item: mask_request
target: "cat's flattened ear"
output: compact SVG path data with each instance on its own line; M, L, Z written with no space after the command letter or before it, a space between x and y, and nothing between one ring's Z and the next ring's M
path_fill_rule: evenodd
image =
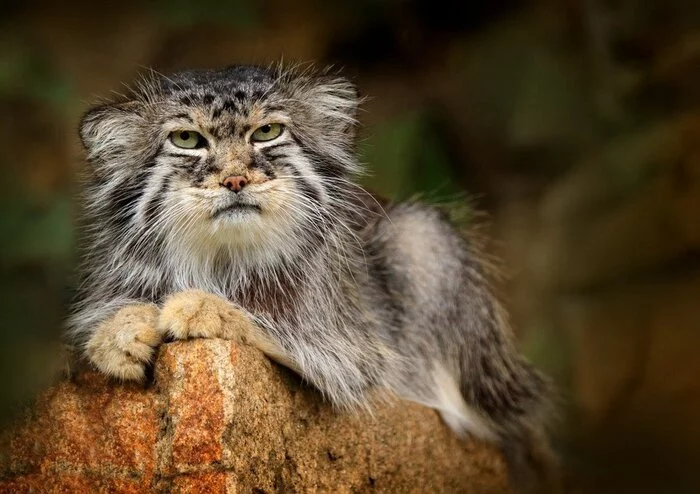
M89 160L95 164L103 165L118 164L121 158L132 155L144 146L144 134L145 120L140 112L142 105L134 101L103 105L89 110L82 118L79 129L81 139Z
M350 81L342 77L323 76L316 79L315 83L308 88L306 96L308 101L312 104L315 110L324 122L332 124L334 130L346 134L354 135L357 114L360 101L358 90Z

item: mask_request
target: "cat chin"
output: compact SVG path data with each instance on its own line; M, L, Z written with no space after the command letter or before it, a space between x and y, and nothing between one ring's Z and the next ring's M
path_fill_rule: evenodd
M235 210L218 215L212 222L207 233L212 244L220 247L239 248L247 250L260 248L270 250L280 243L279 233L280 229L287 231L289 225L277 224L274 217L269 217L253 210Z
M265 235L265 225L259 213L245 212L240 212L239 211L223 214L213 220L209 229L209 234L213 243L220 245L246 245L253 244L260 241L261 237Z
M198 259L205 261L224 253L228 253L239 263L261 266L269 266L298 253L304 237L300 232L299 222L291 221L288 215L280 214L275 209L261 206L258 211L255 207L245 208L233 208L222 210L215 215L208 212L205 216L193 210L192 215L197 217L196 221L191 217L185 220L182 224L173 226L173 230L180 233L169 238L168 247L171 252L189 260Z

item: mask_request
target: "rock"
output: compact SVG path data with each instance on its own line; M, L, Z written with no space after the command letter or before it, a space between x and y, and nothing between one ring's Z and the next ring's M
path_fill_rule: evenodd
M493 447L470 440L461 442L441 421L436 412L415 404L396 401L379 404L370 412L335 412L316 391L301 383L296 375L264 358L257 350L221 340L197 340L166 344L160 350L155 367L155 382L147 387L117 383L88 370L45 391L20 425L0 435L4 453L0 458L0 493L45 492L438 492L509 493L504 461Z

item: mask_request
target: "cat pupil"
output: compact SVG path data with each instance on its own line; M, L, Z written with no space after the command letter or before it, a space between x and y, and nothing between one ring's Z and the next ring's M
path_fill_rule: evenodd
M189 140L190 137L189 132L185 131L184 130L181 134L181 139L185 140L185 141Z
M264 133L269 133L271 131L271 127L268 123L268 125L264 125L260 130Z

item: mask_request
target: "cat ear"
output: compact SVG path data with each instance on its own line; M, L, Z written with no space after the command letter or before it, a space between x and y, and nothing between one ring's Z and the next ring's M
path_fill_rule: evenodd
M313 104L318 115L327 123L331 124L337 131L354 136L356 124L356 118L360 102L360 98L356 86L347 79L342 77L323 76L317 79L314 84L309 88L307 96L309 101Z
M337 138L348 143L352 141L355 134L356 118L360 101L357 88L347 79L336 74L332 74L330 68L318 72L312 67L305 70L292 69L285 72L284 68L280 68L281 74L278 79L286 80L286 87L290 91L289 100L299 105L295 108L301 113L305 128L319 132L331 138Z
M356 87L348 79L327 72L322 74L312 74L304 73L288 82L293 91L288 100L295 103L292 110L298 112L300 123L296 134L305 147L321 157L318 162L327 168L337 169L353 174L362 170L355 157L354 148L357 122L356 118L360 101Z
M92 163L98 165L116 166L128 158L140 155L148 141L144 134L146 129L145 120L142 114L142 104L136 100L118 103L102 105L89 110L82 118L79 129L80 138L87 153L88 160Z

